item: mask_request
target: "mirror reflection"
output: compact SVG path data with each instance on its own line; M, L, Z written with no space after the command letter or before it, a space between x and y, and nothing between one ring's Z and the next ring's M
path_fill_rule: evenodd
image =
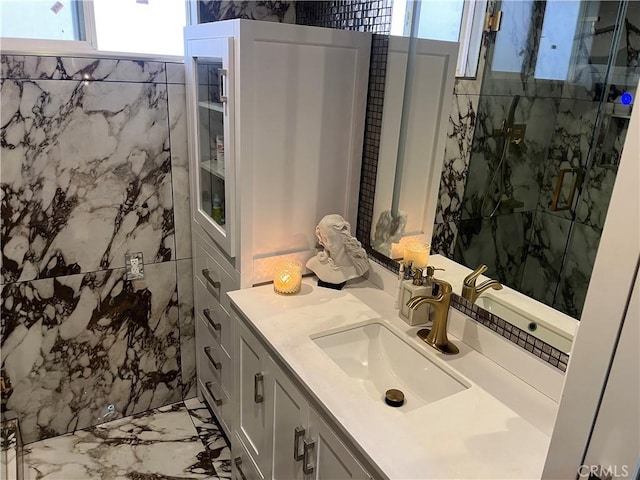
M489 3L488 10L501 20L483 34L475 78L460 78L460 67L474 62L462 46L444 150L436 160L441 173L439 187L426 192L426 200L405 186L425 177L417 170L393 176L394 188L409 196L416 205L436 205L431 224L403 229L398 238L418 233L431 240L431 253L441 254L472 269L487 264L486 276L576 319L580 317L626 135L640 75L640 2L617 1L507 0ZM392 208L388 198L378 195L377 184L370 244L376 246L375 227L383 212ZM383 121L399 109L403 95L385 93ZM376 249L390 258L401 259L403 254L399 238ZM377 182L394 174L381 145ZM460 42L470 44L470 33L479 29L461 21ZM424 212L407 215L406 225L431 219ZM414 83L413 90L428 90L429 85ZM417 163L430 162L429 154L422 153ZM394 2L394 7L410 8L412 3ZM394 69L387 68L387 80L393 82ZM409 127L421 132L426 127L409 123ZM422 17L431 2L421 2ZM399 214L391 219L404 221ZM432 2L439 5L457 2ZM407 20L400 26L407 30Z

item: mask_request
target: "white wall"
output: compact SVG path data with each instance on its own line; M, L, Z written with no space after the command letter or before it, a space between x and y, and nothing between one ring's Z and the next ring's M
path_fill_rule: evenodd
M637 186L640 174L640 108L636 108L633 113L604 228L577 336L571 353L555 427L543 475L543 479L564 479L575 478L586 448L589 433L593 423L616 341L630 298L640 254L640 193Z
M618 475L623 476L625 471L631 474L640 454L640 353L637 346L640 335L640 277L637 277L633 293L625 319L620 340L616 350L612 368L584 463L587 466L602 466L618 472Z

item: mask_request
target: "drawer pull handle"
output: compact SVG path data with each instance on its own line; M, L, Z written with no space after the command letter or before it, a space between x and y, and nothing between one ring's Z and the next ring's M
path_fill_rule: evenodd
M212 316L211 315L211 310L209 309L203 309L203 314L206 318L213 329L217 331L221 331L221 327L222 327L221 323L216 323Z
M234 460L234 462L240 476L241 480L246 480L246 477L242 470L241 465L242 465L242 461L241 457L236 457Z
M264 391L264 377L262 372L254 374L254 403L262 403L264 400L263 389Z
M221 363L216 361L213 356L211 352L211 347L208 346L204 348L204 351L209 360L213 367L217 370L221 370L222 366L222 364Z
M300 453L299 444L300 446L300 439L304 436L306 431L303 427L299 426L295 428L294 437L294 452L293 456L295 461L301 461L304 457L304 453Z
M202 274L210 285L215 289L219 289L221 285L220 281L217 281L212 278L210 274L210 270L208 269L202 269Z
M212 398L216 406L221 406L223 403L222 399L216 398L216 397L212 389L212 382L206 382L205 386L208 392Z
M314 467L311 461L310 454L313 450L315 446L315 441L304 440L304 452L303 471L305 475L311 475L314 471Z

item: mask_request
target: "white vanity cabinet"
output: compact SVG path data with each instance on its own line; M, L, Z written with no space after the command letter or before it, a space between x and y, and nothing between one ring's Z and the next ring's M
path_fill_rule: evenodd
M242 441L238 444L232 444L232 454L240 446L247 451L264 478L268 478L270 449L269 445L271 427L269 421L271 417L269 410L272 403L272 398L266 394L265 385L269 380L270 376L268 369L268 355L265 348L234 314L235 324L234 332L235 362L234 368L236 379L235 407L234 418L234 437Z
M290 378L273 360L264 346L246 326L241 318L234 315L235 320L236 372L236 387L238 398L236 406L232 448L236 478L250 478L248 471L256 478L268 478L280 480L343 479L366 479L371 478L365 470L341 441ZM236 465L239 458L240 466Z
M371 478L322 418L309 404L307 400L291 381L289 377L270 359L269 370L272 379L269 383L268 394L273 404L271 409L273 413L271 454L272 464L272 478L279 480L330 479L366 479Z
M226 261L221 251L201 233L194 229L194 309L196 344L196 356L197 384L200 397L204 399L216 415L225 433L230 437L232 421L232 397L234 390L232 330L233 326L229 312L231 311L229 298L226 293L239 288L237 273Z

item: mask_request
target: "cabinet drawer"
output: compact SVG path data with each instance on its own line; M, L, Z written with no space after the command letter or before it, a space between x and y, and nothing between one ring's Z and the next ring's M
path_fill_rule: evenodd
M233 278L213 257L206 249L206 245L196 242L195 247L194 259L195 267L195 276L227 311L230 311L230 300L226 293L240 288L237 283Z
M202 318L209 331L214 338L222 347L230 357L232 354L232 344L231 323L230 316L217 300L201 282L198 280L194 282L195 290L195 311L196 315Z
M233 450L232 455L233 459L232 468L232 480L263 480L264 478L260 471L247 451L238 435L236 434L233 440Z
M220 383L228 397L232 391L232 384L233 376L231 359L215 339L211 333L208 327L207 321L196 314L196 338L198 375L205 381L214 381Z
M223 427L227 435L230 435L230 429L232 418L232 405L230 399L223 390L218 382L213 381L203 382L198 379L198 386L201 394L216 415L217 418Z

